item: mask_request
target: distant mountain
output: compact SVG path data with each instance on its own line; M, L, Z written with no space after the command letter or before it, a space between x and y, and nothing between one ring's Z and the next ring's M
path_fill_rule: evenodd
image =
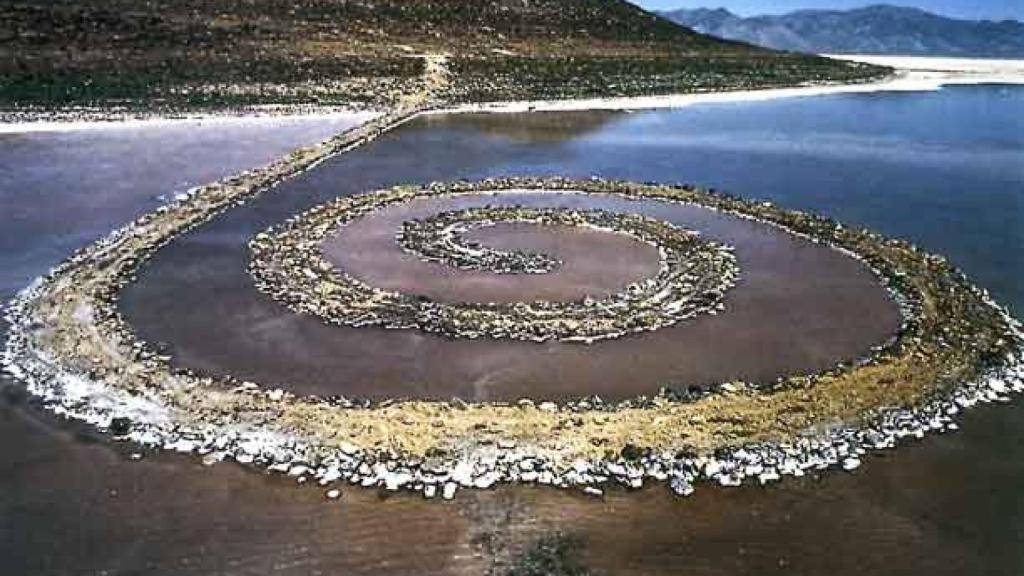
M667 18L706 34L782 50L817 53L847 53L1024 58L1024 23L1016 21L975 21L947 18L918 9L883 5L876 5L847 11L804 10L776 16L740 17L724 9L683 9L661 13Z

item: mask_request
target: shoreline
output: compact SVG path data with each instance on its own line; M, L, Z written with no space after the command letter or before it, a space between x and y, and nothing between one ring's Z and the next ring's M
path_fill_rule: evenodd
M360 124L365 124L385 114L381 111L337 108L319 109L309 112L298 112L289 108L278 110L263 110L251 113L238 114L228 111L220 113L201 113L166 116L142 114L136 117L101 116L90 119L64 120L53 121L45 119L50 113L43 114L44 119L12 122L0 122L0 135L15 134L26 134L121 129L135 129L177 127L192 125L231 125L265 123L283 124L287 123L353 119ZM93 113L86 110L85 115Z
M893 67L897 72L883 79L859 83L810 85L784 88L687 93L655 96L494 102L448 105L422 111L418 115L474 113L571 112L596 110L615 111L671 109L703 104L756 102L787 98L859 93L936 91L946 86L987 84L1024 85L1024 60L991 60L960 58L851 55L829 55L829 58ZM260 122L296 122L362 116L364 123L384 115L384 111L332 106L327 108L280 106L239 113L231 111L162 116L158 113L133 116L88 109L81 110L82 119L50 121L50 117L80 113L74 109L45 111L23 113L29 119L12 122L0 122L0 135L11 134L111 129L152 128L193 124L226 124Z
M756 102L787 98L842 94L890 92L924 92L941 90L944 86L993 84L1024 85L1024 60L997 60L987 61L974 59L886 56L841 55L824 55L831 58L892 67L897 71L885 79L860 83L811 85L799 87L715 92L639 97L603 98L556 101L529 101L485 103L461 105L452 109L432 111L428 114L471 113L570 112L593 110L647 110L680 108L701 104Z

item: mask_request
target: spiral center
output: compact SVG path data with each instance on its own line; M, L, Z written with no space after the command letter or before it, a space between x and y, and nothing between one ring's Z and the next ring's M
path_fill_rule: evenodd
M595 209L581 210L568 207L485 206L441 212L425 218L411 218L403 221L394 240L404 251L425 262L449 268L508 276L549 274L561 268L563 261L541 252L495 248L466 238L471 232L501 224L526 224L544 227L570 227L626 238L651 247L659 254L656 272L602 297L585 297L567 301L528 299L510 302L445 302L424 295L381 288L331 264L319 248L334 229L395 204L443 194L429 190L413 192L394 190L337 201L310 211L283 226L260 235L253 241L252 271L259 287L285 305L333 324L419 330L455 339L480 338L590 343L663 328L704 313L722 311L725 292L735 284L739 269L730 247L703 239L697 233L648 216Z

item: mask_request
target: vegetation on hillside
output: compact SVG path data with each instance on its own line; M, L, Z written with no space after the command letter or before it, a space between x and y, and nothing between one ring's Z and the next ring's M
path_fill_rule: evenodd
M879 74L879 69L803 56L780 54L695 33L621 0L252 0L20 0L0 5L0 107L71 106L177 109L244 107L263 104L320 105L355 103L383 105L416 88L424 64L415 54L449 53L454 71L452 99L464 100L678 92L855 79Z

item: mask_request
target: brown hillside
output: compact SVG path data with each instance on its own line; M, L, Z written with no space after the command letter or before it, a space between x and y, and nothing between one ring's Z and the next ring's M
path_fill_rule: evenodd
M414 86L423 62L409 56L419 53L448 53L456 75L451 99L464 100L669 92L787 84L826 79L847 80L875 71L817 58L779 54L698 34L621 0L224 0L29 0L0 6L0 103L7 108L30 105L116 105L181 108L240 106L259 104L331 104L357 101L382 104Z

